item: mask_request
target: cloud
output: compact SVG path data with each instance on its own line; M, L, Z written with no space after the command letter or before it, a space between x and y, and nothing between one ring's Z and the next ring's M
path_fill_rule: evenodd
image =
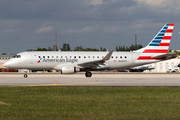
M94 5L94 6L103 4L103 0L90 0L90 4Z
M81 3L86 6L92 5L95 6L99 6L104 4L105 5L109 5L116 2L121 1L119 0L79 0L80 2Z
M88 26L81 29L75 29L77 30L73 29L70 29L66 32L69 33L86 33L90 32L95 31L95 29L99 26L97 25L93 26Z
M42 33L49 32L53 30L53 27L51 26L47 26L49 27L44 27L39 29L34 32L36 33Z
M86 1L82 0L78 0L80 1L81 4L81 2L86 6L92 5L95 6L104 4L103 0L84 0Z
M180 5L179 7L180 1L178 0L134 0L132 1L136 1L141 5L145 6L150 10L158 12L162 14L162 13L165 14L172 14L170 15L176 14L176 15L178 14L179 16L180 12Z
M106 26L103 30L103 32L108 33L119 33L121 30L120 26Z
M139 1L137 2L147 4L154 5L159 5L163 2L167 0L132 0L135 1Z
M62 39L58 43L60 47L63 42L69 43L73 47L79 44L85 47L90 47L89 45L99 48L99 46L106 47L110 49L120 43L123 45L128 45L132 42L128 42L132 39L134 40L134 33L138 34L139 39L141 37L143 41L138 40L144 45L148 42L144 39L151 37L166 23L170 22L174 22L176 31L179 33L180 21L179 23L180 15L180 0L50 0L52 1L46 0L22 0L14 2L13 0L2 0L0 6L0 12L1 16L0 21L0 37L1 41L0 50L4 52L4 49L9 50L8 52L23 51L28 48L45 47L51 46L54 42L48 40L54 39L54 31L57 31L57 38ZM2 44L2 42L6 43L11 41L18 42L24 41L24 45L14 46L7 45ZM179 41L173 40L177 43L172 42L171 45L179 49L178 42ZM174 34L172 38L179 38L179 34ZM107 41L107 39L112 39L116 41ZM39 42L37 41L47 41L45 42ZM118 42L115 40L118 39ZM12 4L8 4L11 2Z

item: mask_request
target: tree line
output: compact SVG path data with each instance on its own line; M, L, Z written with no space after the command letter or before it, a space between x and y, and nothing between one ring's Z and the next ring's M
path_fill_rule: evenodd
M171 53L175 53L176 55L180 55L180 51L174 50L170 50L167 52Z
M116 51L130 51L137 50L143 48L143 46L142 45L138 45L136 46L132 44L132 45L128 47L123 45L124 46L116 46Z
M84 48L81 46L77 46L73 49L71 49L70 45L66 43L65 42L59 50L57 46L56 47L56 51L60 50L61 51L107 51L107 49L102 47L99 48L101 49L91 48ZM132 45L128 47L129 46L123 46L125 45L121 46L116 46L116 49L114 50L119 51L131 51L142 48L143 47L142 45L138 45L136 46L132 44ZM43 48L37 47L37 48L36 50L30 49L26 50L29 51L55 51L55 44L53 47Z

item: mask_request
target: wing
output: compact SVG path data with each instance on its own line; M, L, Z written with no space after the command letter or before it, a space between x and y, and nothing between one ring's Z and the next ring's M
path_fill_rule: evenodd
M92 61L81 63L80 63L77 65L85 68L89 68L96 67L102 64L106 61L109 60L113 52L113 50L111 50L103 59L99 60Z
M178 56L176 54L172 53L166 53L166 54L154 56L151 58L161 59L162 58L166 58L168 60L169 59L176 58Z

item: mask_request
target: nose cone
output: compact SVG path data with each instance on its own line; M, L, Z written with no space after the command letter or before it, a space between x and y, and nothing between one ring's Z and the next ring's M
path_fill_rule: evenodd
M9 62L6 62L2 65L6 68L10 67L9 66Z

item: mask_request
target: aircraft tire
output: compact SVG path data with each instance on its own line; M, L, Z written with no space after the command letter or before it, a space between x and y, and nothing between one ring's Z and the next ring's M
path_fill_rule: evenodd
M87 77L91 77L92 75L92 73L88 71L88 72L85 73L86 78Z
M27 78L29 76L26 74L24 74L24 78Z

